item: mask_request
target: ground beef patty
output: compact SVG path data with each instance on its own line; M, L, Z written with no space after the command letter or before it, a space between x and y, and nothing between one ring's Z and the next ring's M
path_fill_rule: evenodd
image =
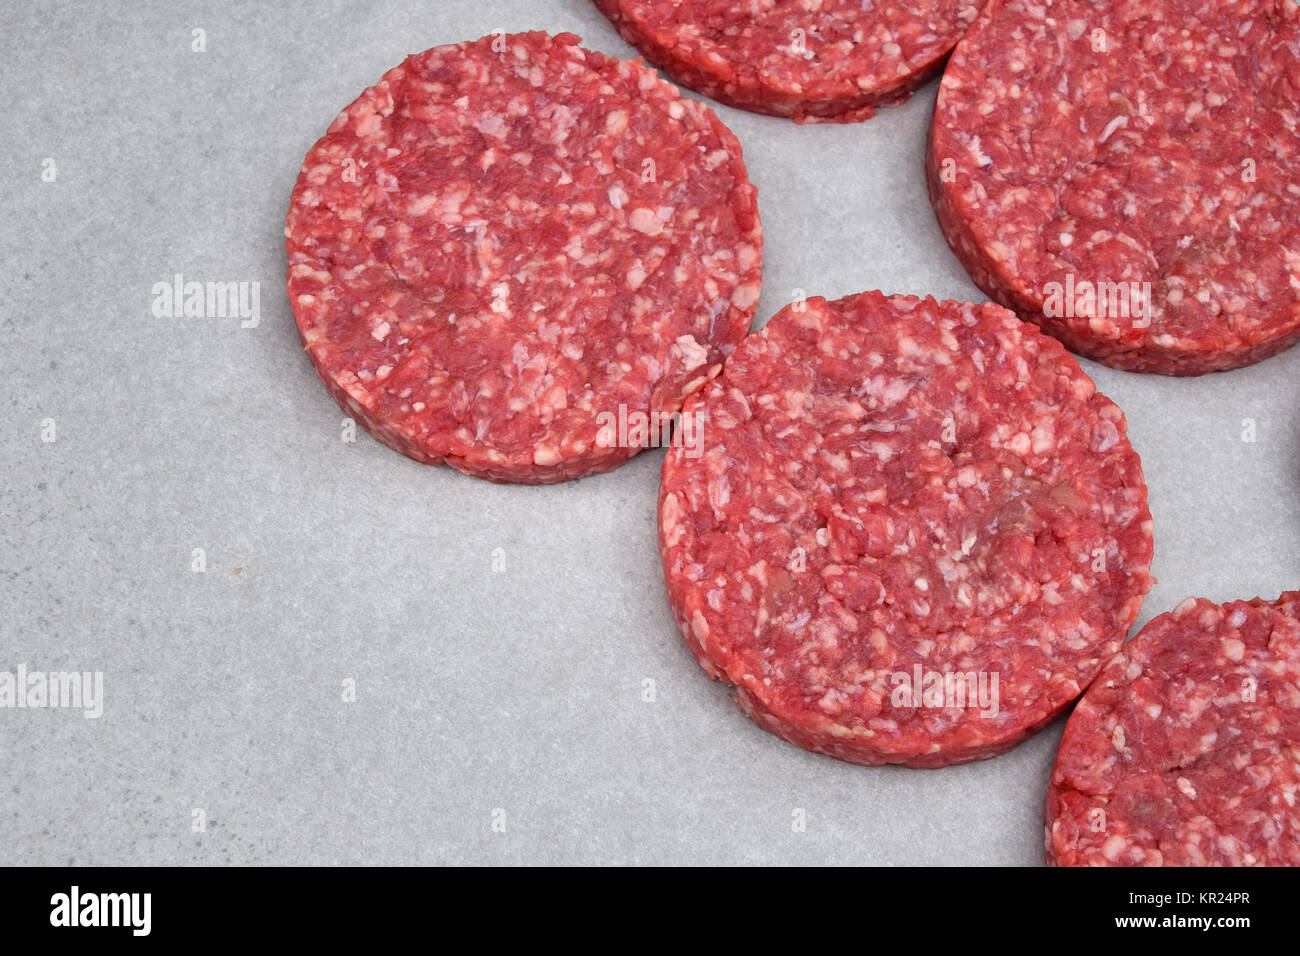
M1140 462L1127 440L1125 419L1059 344L1000 307L869 293L830 302L818 299L787 307L734 352L722 375L688 400L683 415L702 416L700 442L672 447L664 464L660 502L660 543L669 598L689 647L709 675L735 685L740 706L765 729L806 748L858 763L936 767L1005 752L1072 702L1122 644L1150 585L1151 521Z
M499 481L553 482L607 470L627 460L638 448L610 446L600 435L610 416L676 412L684 396L712 375L749 326L760 285L761 226L738 142L706 106L683 98L645 66L584 50L573 35L529 33L436 48L408 58L344 111L306 157L287 216L288 294L309 356L333 397L377 438L411 457Z
M904 101L916 87L935 74L981 6L976 0L926 0L865 4L859 0L752 0L593 0L626 40L684 85L732 106L799 120L859 121L874 115L877 106Z
M1235 602L1220 606L1193 598L1155 619L1107 665L1072 714L1061 743L1046 802L1047 862L1062 865L1300 865L1300 619L1300 592L1290 592L1277 602Z
M928 162L931 196L946 238L981 289L1081 353L1118 368L1183 376L1237 367L1268 357L1300 340L1300 8L1294 0L992 0L956 49L941 83Z

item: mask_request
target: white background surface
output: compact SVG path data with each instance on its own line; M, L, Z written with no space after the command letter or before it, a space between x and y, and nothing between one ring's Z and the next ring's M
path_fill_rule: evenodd
M554 487L498 486L408 460L367 437L340 442L341 415L303 357L284 292L283 218L302 157L342 108L407 54L503 29L570 30L608 54L633 54L587 0L8 4L0 14L0 283L3 515L0 531L0 670L103 670L107 700L100 720L61 710L0 710L0 864L439 862L1037 864L1042 860L1041 803L1061 721L1003 758L939 771L857 768L799 750L757 729L692 661L669 616L654 535L660 451L648 451L614 473ZM1192 594L1225 601L1300 587L1299 349L1247 370L1185 381L1084 367L1124 410L1151 489L1158 579L1141 622ZM761 323L799 290L834 297L868 289L982 299L944 243L924 195L924 140L937 82L862 125L806 126L718 107L743 143L767 232ZM179 272L193 279L261 282L261 324L153 318L151 287ZM194 27L207 30L207 53L190 52ZM206 549L208 572L190 571L192 549ZM56 421L57 442L40 441L42 419ZM356 679L358 702L341 702L344 679ZM207 832L191 832L193 809L206 811ZM491 831L493 809L506 810L506 833ZM44 159L56 159L57 182L41 181ZM792 832L793 809L807 812L807 832ZM1257 442L1241 441L1246 418L1256 420ZM645 678L658 689L654 704L640 699ZM491 571L499 547L507 570Z

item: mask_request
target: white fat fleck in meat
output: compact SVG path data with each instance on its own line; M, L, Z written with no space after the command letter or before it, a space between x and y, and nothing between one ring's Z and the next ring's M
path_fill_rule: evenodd
M679 337L674 341L673 354L674 358L681 362L686 369L692 369L706 364L708 357L708 349L697 341L693 335L686 334Z
M1098 138L1098 144L1104 144L1116 130L1120 129L1128 125L1129 116L1121 114L1111 119L1103 129Z
M760 287L758 283L747 283L737 286L731 297L731 303L735 308L745 311L752 309L759 299L760 293Z
M639 259L629 267L626 276L626 284L629 290L635 292L640 288L649 275Z
M608 135L615 136L619 136L627 129L629 121L629 113L625 110L614 110L606 115L605 130Z
M652 236L659 236L664 230L664 224L655 211L646 207L637 207L631 211L627 220L630 227L638 232Z
M498 138L504 139L508 132L504 118L499 114L492 113L483 116L476 122L475 127L480 133Z
M497 283L492 288L493 299L490 307L493 312L499 314L508 314L510 311L509 299L510 295L510 287L509 283Z

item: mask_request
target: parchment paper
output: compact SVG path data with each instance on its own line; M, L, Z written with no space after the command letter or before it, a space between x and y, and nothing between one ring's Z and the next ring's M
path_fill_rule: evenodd
M1 14L0 291L4 510L0 534L0 670L103 672L103 716L65 709L0 709L0 863L715 863L1038 864L1042 857L1042 798L1062 722L995 760L938 771L857 768L799 750L756 728L689 657L667 609L654 536L660 451L648 451L614 473L554 487L502 487L408 460L367 437L341 441L343 417L303 357L284 292L283 215L303 155L343 107L408 53L501 30L575 31L595 50L634 55L587 0L9 4ZM1146 601L1142 622L1192 594L1225 601L1300 586L1299 349L1246 370L1183 381L1084 367L1125 411L1150 484L1159 582ZM742 140L767 232L761 323L799 290L834 297L868 289L982 299L944 243L925 196L921 162L936 82L902 106L856 126L807 126L716 107ZM260 320L157 318L154 283L189 280L260 282Z

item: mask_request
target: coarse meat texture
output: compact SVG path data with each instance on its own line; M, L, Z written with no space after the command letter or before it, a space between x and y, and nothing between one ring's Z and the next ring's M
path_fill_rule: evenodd
M1300 590L1275 601L1237 601L1222 606L1193 598L1151 621L1104 669L1072 714L1062 739L1046 802L1047 862L1064 866L1197 866L1300 865L1300 604Z
M620 61L582 48L577 37L533 32L435 48L407 59L347 108L306 156L287 217L288 291L302 340L323 382L345 411L385 443L417 460L451 466L495 481L549 483L610 470L640 449L618 445L618 416L670 415L712 375L748 329L760 289L762 230L738 141L707 106L688 99L639 62Z
M1063 711L1121 646L1151 585L1152 532L1145 481L1120 409L1102 395L1061 345L996 305L946 302L870 292L832 302L816 298L787 307L736 349L723 372L685 404L703 440L671 447L664 463L660 501L660 544L669 599L688 646L709 675L734 685L740 706L762 727L797 745L855 763L936 767L1001 754Z
M874 116L878 107L901 102L940 70L946 57L980 9L978 0L920 0L910 3L882 2L866 5L859 0L756 0L747 3L725 0L593 0L628 42L682 84L733 107L810 122L855 122Z
M1300 6L1292 0L991 0L954 52L940 85L927 166L931 199L946 239L981 290L1081 353L1118 369L1191 376L1240 367L1266 358L1300 341Z

